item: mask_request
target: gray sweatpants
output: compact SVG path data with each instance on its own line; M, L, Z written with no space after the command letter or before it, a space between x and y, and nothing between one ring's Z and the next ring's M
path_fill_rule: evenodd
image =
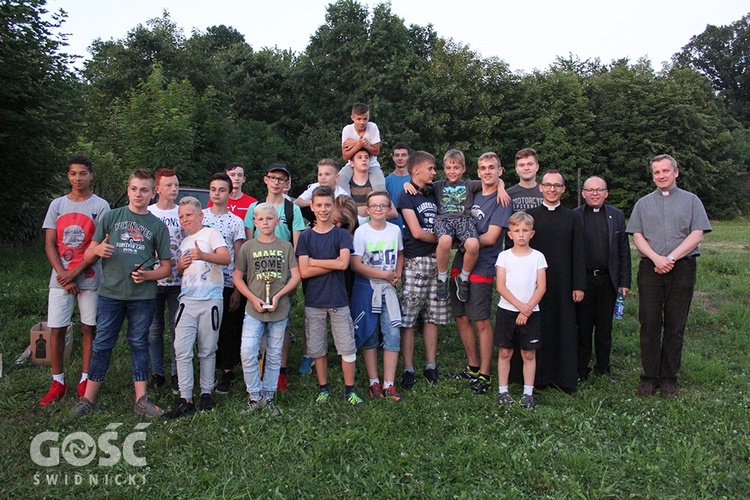
M193 344L197 342L197 349L200 366L200 382L201 394L212 392L214 386L217 345L223 310L223 299L205 300L194 300L183 298L180 303L175 324L174 342L180 397L188 400L193 397L194 376L192 363L193 357Z

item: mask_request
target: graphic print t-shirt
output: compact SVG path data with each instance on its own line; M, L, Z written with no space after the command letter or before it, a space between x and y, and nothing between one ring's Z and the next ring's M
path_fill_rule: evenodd
M387 223L386 228L382 230L373 229L369 223L359 227L354 234L353 244L354 248L353 255L361 256L363 264L381 270L393 270L396 268L398 252L403 250L402 236L399 228L395 224Z
M179 298L187 298L193 300L206 300L223 299L224 282L222 268L227 266L212 263L202 260L192 262L190 266L183 271L182 282ZM180 246L180 256L188 252L197 242L201 251L215 253L216 249L227 245L220 233L216 229L205 227L196 233L185 237Z
M154 215L162 221L168 229L170 240L170 257L172 265L172 271L171 275L157 282L158 286L180 286L181 280L177 268L177 263L180 244L185 235L179 223L178 205L172 209L168 210L159 209L156 204L148 206L148 211Z
M255 239L249 240L243 245L238 254L236 264L236 269L243 271L248 288L257 297L265 301L266 297L265 287L266 283L265 278L272 280L270 284L270 298L275 295L287 284L291 268L298 267L292 244L277 237L275 241L270 243L264 243ZM288 316L290 311L290 300L289 296L280 297L276 310L270 312L258 313L249 300L247 304L246 313L259 321L268 322L280 321Z
M231 260L229 265L223 267L223 273L224 287L234 288L233 280L234 264L236 257L234 251L234 243L239 240L245 240L246 236L242 219L229 212L221 215L214 215L209 208L203 210L204 217L203 222L204 226L213 228L219 231L225 241L229 251Z
M397 207L399 213L406 209L412 210L416 216L420 227L432 233L435 218L437 214L437 206L434 194L429 196L419 193L412 195L404 192L399 195ZM436 243L425 242L414 237L404 218L403 238L404 252L404 258L411 258L427 256L435 253L436 247Z
M126 206L104 214L95 232L93 239L100 242L109 234L109 243L115 247L111 258L102 259L103 279L99 289L99 294L105 297L120 300L143 300L155 298L157 289L156 281L147 281L137 284L131 279L131 272L140 264L145 269L151 269L158 260L157 255L170 255L169 235L165 224L151 213L141 214L134 213Z
M46 214L43 224L43 229L54 229L57 235L56 240L57 251L63 265L66 270L74 268L83 261L83 256L94 235L97 223L101 220L101 216L110 210L108 202L93 194L89 199L79 202L71 201L66 195L52 201ZM98 288L101 280L101 263L98 261L76 278L76 284L80 290L94 290ZM51 274L49 286L53 288L62 288L57 281L57 272L53 269Z

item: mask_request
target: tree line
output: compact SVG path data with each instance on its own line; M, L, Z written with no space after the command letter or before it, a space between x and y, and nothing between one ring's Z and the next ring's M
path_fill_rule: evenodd
M235 28L220 25L186 35L167 13L132 28L122 40L94 40L81 70L71 70L73 57L64 53L64 12L47 14L44 0L5 0L0 3L0 152L13 196L2 196L0 208L12 218L0 239L14 241L36 237L48 200L66 189L64 166L67 155L81 152L95 160L95 191L112 202L122 194L128 172L138 166L175 168L183 185L203 187L209 175L233 160L246 165L249 193L263 193L262 174L271 162L286 162L293 174L293 194L315 180L315 163L324 156L340 159L340 133L355 101L367 102L383 137L382 157L387 157L393 144L402 141L440 156L450 147L465 151L471 176L476 158L484 151L497 151L506 166L505 183L516 183L512 157L519 148L534 147L539 152L542 168L557 168L566 175L570 189L567 204L575 204L575 176L601 175L609 182L611 203L629 212L637 198L653 189L648 170L649 159L658 153L671 153L682 165L680 185L699 194L712 218L729 218L747 210L747 192L738 181L750 165L750 84L744 63L750 55L749 15L728 26L712 27L690 39L668 66L656 71L647 60L582 60L574 56L559 57L545 70L515 74L502 59L481 57L469 47L438 34L432 26L406 25L387 2L370 8L354 0L340 0L328 6L324 21L301 54L272 48L254 49Z

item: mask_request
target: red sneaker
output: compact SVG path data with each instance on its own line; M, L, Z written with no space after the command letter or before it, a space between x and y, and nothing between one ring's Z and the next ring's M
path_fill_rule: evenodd
M86 390L87 384L88 379L81 381L77 386L77 393L79 397L79 398L84 396Z
M369 394L372 399L379 399L384 397L383 391L382 387L380 383L373 383L369 388Z
M287 374L283 373L280 373L279 375L277 387L277 391L281 392L283 391L287 391L288 389L288 379Z
M401 402L403 398L402 397L398 392L395 387L396 386L391 386L384 390L384 395L383 397L392 399L393 400L397 402Z
M67 386L58 382L53 380L49 390L39 402L39 406L47 406L62 399L67 391Z

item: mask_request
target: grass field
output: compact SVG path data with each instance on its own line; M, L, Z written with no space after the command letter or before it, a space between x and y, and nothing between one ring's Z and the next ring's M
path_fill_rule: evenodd
M12 364L27 345L29 326L45 319L48 269L41 244L26 248L0 249L0 345L5 368L0 383L0 493L19 498L93 496L131 497L142 492L154 497L432 497L436 498L527 497L661 497L684 498L716 497L745 498L750 496L750 377L750 223L738 221L717 223L703 245L697 288L688 324L680 381L681 393L676 399L637 398L634 391L640 374L636 291L627 299L625 320L615 323L612 376L593 378L581 385L575 398L551 389L538 394L536 409L498 408L494 394L474 397L463 383L445 379L433 388L420 379L402 404L378 400L356 410L337 397L328 407L315 407L315 378L296 375L302 345L292 344L289 391L276 397L283 414L280 418L239 415L247 399L240 382L228 396L217 395L216 411L176 421L158 421L143 429L135 429L142 421L132 413L132 385L127 347L121 338L100 397L101 412L77 421L67 418L74 400L69 396L51 407L41 408L36 404L51 382L49 368ZM442 373L459 370L465 362L454 324L440 329L438 361ZM32 439L44 431L59 433L41 449L45 457L60 448L59 466L40 466L30 459ZM130 450L147 461L144 467L124 460L105 466L107 443L119 450ZM67 380L77 381L80 373L80 342L76 334L72 358L66 365ZM335 396L343 390L338 359L333 353L329 356L330 379ZM156 402L168 408L174 401L169 389L154 393ZM364 366L359 358L357 388L364 396L367 383ZM291 320L294 332L301 332L300 300ZM98 445L85 451L80 433L88 433ZM146 433L133 447L126 444L132 432ZM72 465L79 458L95 453L89 465ZM419 341L415 361L423 360Z

